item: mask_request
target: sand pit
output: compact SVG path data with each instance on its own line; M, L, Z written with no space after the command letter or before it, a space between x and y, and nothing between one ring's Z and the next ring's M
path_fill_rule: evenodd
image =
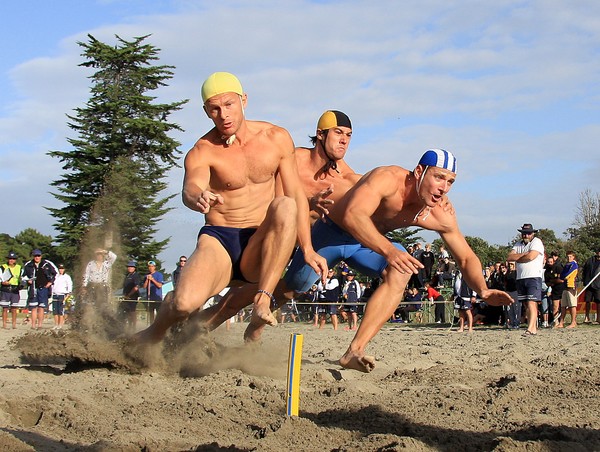
M436 450L555 451L600 450L599 365L600 325L583 325L575 330L541 330L538 336L525 338L519 332L485 328L471 334L451 332L444 328L387 324L368 350L377 357L377 367L370 375L346 370L336 364L351 338L351 333L297 323L268 328L261 348L242 346L243 325L234 324L229 332L222 328L168 354L168 360L156 355L151 369L140 367L120 351L120 344L86 334L50 331L32 332L22 325L16 330L0 330L0 425L0 449L9 451L36 450L159 451L218 450L243 451L327 450L344 451L432 451ZM286 364L290 333L304 333L301 385L300 417L285 417Z

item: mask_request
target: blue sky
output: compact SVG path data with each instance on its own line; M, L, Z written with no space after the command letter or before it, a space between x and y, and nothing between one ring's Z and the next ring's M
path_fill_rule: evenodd
M0 31L3 47L0 63L0 189L12 208L3 218L1 231L13 235L28 227L53 236L53 220L42 206L60 207L50 193L49 183L59 177L60 164L45 154L52 149L69 149L66 137L74 137L65 118L89 98L88 70L77 66L82 61L77 41L87 41L87 33L114 45L116 33L125 39L151 34L147 42L160 48L161 63L177 67L168 87L157 92L160 101L191 100L174 118L186 131L176 136L185 151L212 126L201 110L199 91L203 78L220 69L237 74L249 96L247 118L271 121L288 129L297 145L306 146L322 111L336 108L350 115L355 131L347 159L356 172L365 172L376 166L394 164L412 169L421 154L431 146L452 150L458 158L459 175L451 193L463 234L481 237L493 244L507 244L524 222L554 230L559 238L574 221L579 193L586 189L600 192L600 91L600 1L460 1L452 5L446 1L305 1L301 0L211 1L94 0L37 1L5 2L0 7L3 25ZM172 237L170 248L159 256L170 270L180 254L191 254L203 217L185 208L177 196L171 205L176 208L159 223L159 238ZM167 194L180 193L182 170L177 169L170 174Z

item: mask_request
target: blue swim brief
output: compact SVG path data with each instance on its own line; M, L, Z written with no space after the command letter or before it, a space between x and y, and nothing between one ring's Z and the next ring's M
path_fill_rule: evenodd
M205 225L201 229L198 236L205 234L216 238L221 244L230 256L233 271L232 280L238 280L248 282L243 276L241 271L240 264L242 254L247 245L250 238L256 232L257 228L237 228Z
M334 223L326 217L325 221L318 220L313 226L311 232L313 249L327 261L330 268L343 260L352 268L369 277L380 277L383 271L388 265L385 258L366 247L362 245L348 233ZM320 277L305 263L303 252L297 250L284 277L288 289L298 292L306 292ZM398 250L407 251L401 244L393 242L393 244Z

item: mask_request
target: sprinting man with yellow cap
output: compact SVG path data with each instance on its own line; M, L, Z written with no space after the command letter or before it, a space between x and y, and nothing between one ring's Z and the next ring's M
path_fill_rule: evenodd
M170 326L184 319L203 306L207 299L236 281L258 283L252 299L254 306L251 323L260 325L277 323L269 308L274 299L272 293L283 272L297 241L306 258L306 262L319 274L327 274L327 263L313 249L311 244L308 202L300 183L294 153L294 144L287 131L270 123L246 120L244 110L247 105L247 98L238 79L230 73L217 72L208 77L202 87L203 108L214 124L213 128L198 141L185 157L185 171L182 194L184 205L205 215L205 225L200 231L196 247L182 271L175 291L168 295L152 325L137 336L141 341L158 342L163 338ZM276 180L282 185L282 196L276 196Z
M324 219L336 201L342 197L361 177L344 160L352 135L352 125L349 117L343 112L336 110L327 110L318 119L315 135L310 137L313 147L296 147L295 156L302 187L311 209L310 213L313 220ZM247 284L242 288L232 289L215 305L195 315L195 321L203 323L202 328L213 329L248 305L248 294L256 290L256 286ZM285 280L280 281L274 293L278 306L284 304L294 296L294 292L305 292L319 277L310 266L305 264L305 258L301 249L295 253L292 263L287 271ZM247 341L255 341L260 338L264 325L250 322L244 335ZM315 225L311 237L315 239Z

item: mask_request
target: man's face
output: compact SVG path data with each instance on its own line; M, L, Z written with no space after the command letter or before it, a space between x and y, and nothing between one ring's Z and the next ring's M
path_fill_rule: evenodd
M156 268L156 266L154 265L148 265L148 269L149 273L154 273L154 272Z
M534 233L522 233L521 235L523 243L528 244L533 238L534 237Z
M323 145L327 155L333 160L337 161L344 158L351 140L352 133L352 129L342 126L329 129L328 128L327 133L320 131L317 132L319 138L324 138Z
M242 96L232 92L228 92L214 96L207 100L203 107L208 116L213 122L220 133L228 137L236 133L240 126L244 117L244 108L246 105L246 93Z
M567 258L568 262L571 262L575 260L575 255L571 254L567 254Z
M127 270L130 274L131 273L135 272L136 268L137 267L129 266L128 265Z
M42 256L38 254L37 254L33 256L33 261L36 263L40 263Z
M186 262L187 262L187 258L180 258L179 264L181 267L185 266Z
M427 207L433 207L439 203L442 199L450 190L456 178L456 174L446 169L434 167L428 167L426 171L422 165L418 165L415 171L415 177L420 181L424 170L425 172L425 176L422 180L419 186L419 196Z
M549 256L547 259L547 264L551 266L554 265L555 261L554 257L553 256Z

